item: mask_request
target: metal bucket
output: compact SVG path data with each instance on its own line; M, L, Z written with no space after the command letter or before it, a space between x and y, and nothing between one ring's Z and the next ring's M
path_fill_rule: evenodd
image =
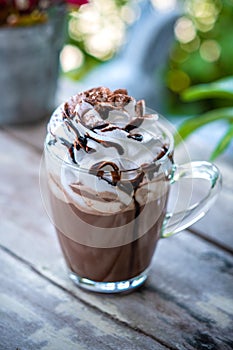
M19 124L34 122L49 116L54 107L54 101L59 71L59 55L64 39L65 6L59 6L52 10L46 23L36 25L21 27L0 27L0 125Z

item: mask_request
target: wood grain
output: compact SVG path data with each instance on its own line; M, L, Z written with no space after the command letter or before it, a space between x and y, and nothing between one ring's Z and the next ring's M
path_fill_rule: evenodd
M121 349L122 343L126 349L157 349L162 350L167 348L150 337L114 321L95 308L88 307L70 294L58 287L32 271L30 267L17 260L2 250L0 258L1 272L0 297L0 349L9 350L18 349L27 350L31 349L50 350L60 350L93 349L97 350L110 349Z
M205 217L191 227L190 232L209 241L211 241L216 245L223 248L225 247L228 251L233 252L233 234L232 230L233 204L233 179L232 175L233 161L233 157L228 154L222 156L215 162L222 174L223 178L223 189L216 203ZM213 146L209 145L208 141L202 138L198 134L191 137L183 144L176 149L175 155L175 159L178 164L181 164L185 162L199 160L208 160L210 154L210 150ZM46 123L43 122L33 126L15 127L7 128L7 132L15 139L21 140L25 144L31 145L40 153L42 152L44 140L46 133ZM202 198L202 189L199 187L199 197ZM223 217L223 207L224 209L224 220Z
M153 261L150 277L145 286L133 294L122 296L106 296L87 293L79 289L68 280L63 259L51 225L41 203L38 176L40 156L35 150L5 133L1 133L1 150L8 150L0 153L1 165L1 213L0 242L2 251L14 257L15 275L18 274L17 266L23 264L32 270L35 281L40 277L44 279L48 285L52 285L76 299L76 302L101 313L106 317L125 328L133 330L170 349L231 349L233 345L232 328L233 303L232 296L232 283L233 261L232 256L192 235L187 231L175 237L160 242ZM16 158L11 156L17 154Z

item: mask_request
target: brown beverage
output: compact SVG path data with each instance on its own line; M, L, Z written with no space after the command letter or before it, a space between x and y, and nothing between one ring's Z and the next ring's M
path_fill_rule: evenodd
M51 213L63 253L70 271L71 278L78 284L86 288L101 291L116 291L127 290L141 284L147 278L147 271L160 235L165 215L169 189L169 180L173 165L170 141L157 121L157 115L146 113L144 101L137 101L123 89L114 91L102 87L83 92L73 97L57 109L50 120L46 142L46 158L51 206Z

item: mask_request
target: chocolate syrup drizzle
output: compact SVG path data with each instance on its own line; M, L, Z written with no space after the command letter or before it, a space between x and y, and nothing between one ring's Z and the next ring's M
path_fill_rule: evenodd
M89 106L80 116L76 110L76 105L80 104L84 101L90 105L95 111L101 115L102 120L107 119L110 111L116 110L123 111L127 104L134 100L132 97L127 94L127 90L123 89L112 91L107 88L99 87L84 92L79 94L70 101L64 104L63 114L62 118L69 132L73 131L75 138L73 143L68 141L62 137L58 137L63 145L67 147L71 159L76 165L75 151L83 151L87 153L92 153L97 151L88 145L88 140L91 140L107 148L114 147L120 156L124 154L124 150L122 146L112 141L98 139L98 129L103 133L112 131L118 129L128 133L127 137L139 142L143 141L143 136L139 133L132 133L133 130L140 127L143 122L145 116L144 111L144 101L137 101L135 108L135 113L136 117L123 127L105 122L93 126L89 130L97 136L95 137L88 132L81 134L74 122L82 125L83 116L90 110ZM151 180L158 169L153 162L150 164L143 164L139 173L135 178L129 180L130 184L127 186L125 182L121 181L121 172L118 167L114 162L96 162L88 172L95 175L113 186L119 186L123 191L127 192L134 190L134 194L135 208L139 207L136 203L135 194L139 185L143 180L145 171ZM164 145L159 155L156 156L155 160L159 159L168 151ZM110 172L103 169L107 167L112 169ZM58 140L54 134L55 139L54 143ZM135 213L140 211L136 208ZM138 217L138 213L134 214Z
M135 107L136 118L130 121L126 126L122 127L105 122L99 125L98 124L88 129L97 136L91 136L89 131L82 135L74 124L74 119L77 124L82 123L82 116L78 115L79 119L74 117L78 114L75 110L75 104L84 101L93 106L96 112L100 114L103 120L107 119L111 110L123 110L127 103L132 102L132 97L128 96L125 89L116 90L112 92L106 88L95 88L87 91L78 96L74 103L64 103L63 120L69 131L73 131L75 135L75 139L73 143L66 140L62 137L58 137L63 145L67 147L71 159L76 165L75 150L79 151L82 150L87 153L92 153L96 150L88 146L88 140L91 140L105 147L114 147L117 151L119 155L123 155L124 151L123 147L115 142L99 139L97 129L103 133L112 131L118 129L128 133L127 137L139 142L143 141L143 136L139 133L130 133L135 129L139 127L143 123L144 117L144 101L138 101ZM89 169L89 173L92 174L105 181L112 186L117 186L123 191L133 197L135 211L134 214L134 227L132 241L132 248L131 259L129 269L129 274L133 269L135 258L135 254L137 254L137 247L138 229L137 218L140 214L142 208L136 198L136 192L142 182L146 172L150 181L153 177L155 172L160 168L154 164L143 164L140 169L137 169L137 173L135 177L126 181L122 181L122 173L117 164L111 161L102 161L96 163ZM162 147L160 154L156 156L156 160L162 157L167 151L166 145ZM55 139L54 143L57 141L54 135Z
M60 136L59 138L62 144L67 147L71 160L76 164L75 154L74 150L80 151L81 149L87 153L92 153L96 150L88 146L88 139L100 144L104 147L114 147L117 151L119 155L123 155L124 151L123 147L117 143L110 141L100 139L92 136L87 131L85 135L81 135L77 127L75 126L73 121L77 112L75 112L75 104L66 102L64 105L63 116L63 120L67 127L68 131L73 131L75 135L75 139L73 143L71 143ZM91 89L83 93L76 102L84 101L92 105L97 112L101 114L102 119L107 119L111 110L123 110L125 105L131 101L133 98L127 95L127 90L123 89L119 89L112 92L106 88L97 88L95 89ZM95 133L98 129L102 132L109 132L118 129L128 133L127 137L139 142L143 141L143 137L140 133L131 134L131 131L140 126L143 121L143 111L144 101L138 101L135 107L135 112L137 117L124 127L121 127L107 123L104 123L100 125L96 125L89 130ZM78 120L76 117L75 121L77 124L81 123L80 115Z

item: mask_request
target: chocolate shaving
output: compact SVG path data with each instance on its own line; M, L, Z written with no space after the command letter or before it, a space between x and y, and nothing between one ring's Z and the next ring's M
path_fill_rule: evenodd
M63 121L65 119L73 119L74 115L74 108L72 108L73 106L67 102L64 105L63 117Z
M98 87L86 91L79 95L84 101L90 104L95 107L96 111L100 112L103 119L106 119L110 110L114 109L114 107L121 107L127 104L134 99L132 97L128 95L128 93L126 89L118 89L112 92L110 89L103 87ZM110 105L109 106L105 105L106 106L100 105L102 103L110 103Z
M110 89L102 87L97 87L99 88L94 88L86 91L82 94L83 98L83 100L91 104L92 105L94 105L99 102L106 102L109 95L112 93Z
M128 95L128 93L127 89L121 88L122 89L117 89L112 93L115 94L119 94Z
M145 113L145 102L144 100L140 100L138 101L137 101L135 109L136 114L138 118L142 118Z
M109 95L108 100L108 102L114 103L115 106L124 106L130 102L131 100L132 102L132 97L127 95L121 94L120 93L116 94L115 93L111 95Z

